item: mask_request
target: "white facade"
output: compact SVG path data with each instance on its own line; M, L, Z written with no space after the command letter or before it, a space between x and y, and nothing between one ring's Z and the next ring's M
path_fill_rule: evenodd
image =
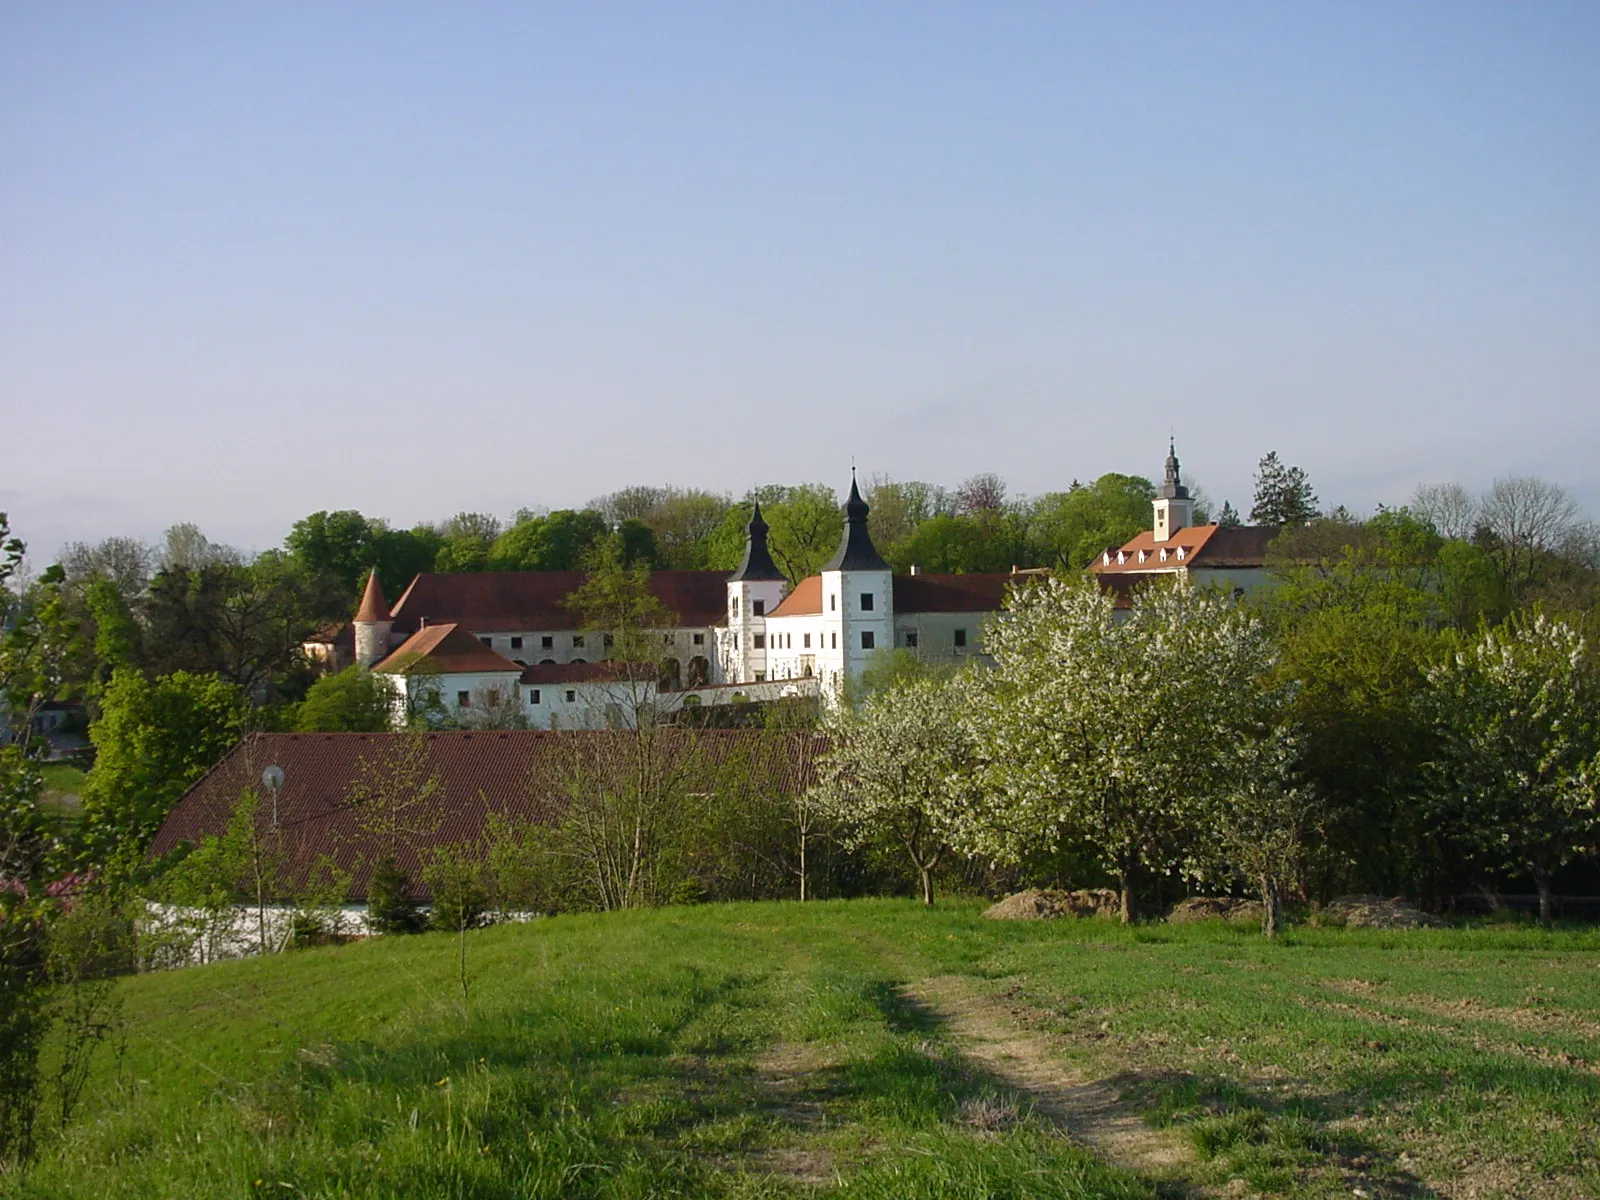
M416 706L428 703L428 693L432 693L447 713L465 719L494 695L508 698L515 695L519 686L520 672L419 672L409 674L397 672L387 675L396 688L396 709L399 720L403 723L408 712Z
M782 580L733 580L728 583L728 625L718 632L717 669L707 683L732 683L755 682L778 677L773 673L768 618L788 594L787 582Z

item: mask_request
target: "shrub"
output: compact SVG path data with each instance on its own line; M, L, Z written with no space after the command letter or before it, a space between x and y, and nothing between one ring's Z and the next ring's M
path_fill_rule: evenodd
M377 864L368 887L368 925L373 932L381 934L400 934L420 932L425 926L425 918L419 905L409 894L410 881L406 873L399 869L391 854Z

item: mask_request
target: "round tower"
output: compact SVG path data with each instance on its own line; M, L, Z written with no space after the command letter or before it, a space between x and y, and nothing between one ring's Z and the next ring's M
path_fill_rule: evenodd
M390 635L393 622L375 571L369 575L358 612L353 620L356 663L364 669L370 669L388 656Z

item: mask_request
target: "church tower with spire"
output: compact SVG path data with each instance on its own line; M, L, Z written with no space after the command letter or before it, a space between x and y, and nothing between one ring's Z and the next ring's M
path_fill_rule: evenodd
M388 656L390 636L393 622L374 568L369 576L358 611L354 619L355 663L368 670Z
M1159 544L1170 540L1177 531L1192 525L1194 517L1194 503L1187 488L1181 482L1179 462L1175 452L1175 441L1169 439L1169 453L1165 465L1165 478L1153 503L1153 540Z
M867 523L870 508L861 496L853 469L850 495L844 507L845 525L837 551L821 571L822 608L824 645L817 658L823 685L838 697L847 679L858 678L875 650L894 648L894 603L892 570L873 545Z
M769 526L762 517L759 502L755 502L746 529L746 547L744 557L738 569L727 578L728 637L724 647L724 678L730 683L746 683L767 679L766 615L777 607L788 591L788 580L773 562L768 543Z

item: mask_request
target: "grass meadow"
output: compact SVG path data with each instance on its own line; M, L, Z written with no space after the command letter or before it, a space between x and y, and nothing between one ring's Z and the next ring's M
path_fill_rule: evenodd
M1123 928L1109 922L999 923L979 919L980 905L868 901L711 906L553 918L469 934L469 999L458 989L454 937L393 938L130 978L124 982L125 1047L101 1052L87 1100L27 1173L0 1177L0 1197L518 1197L1123 1198L1193 1195L1580 1196L1600 1193L1600 933L1522 928L1379 932L1297 929L1275 944L1223 923Z

